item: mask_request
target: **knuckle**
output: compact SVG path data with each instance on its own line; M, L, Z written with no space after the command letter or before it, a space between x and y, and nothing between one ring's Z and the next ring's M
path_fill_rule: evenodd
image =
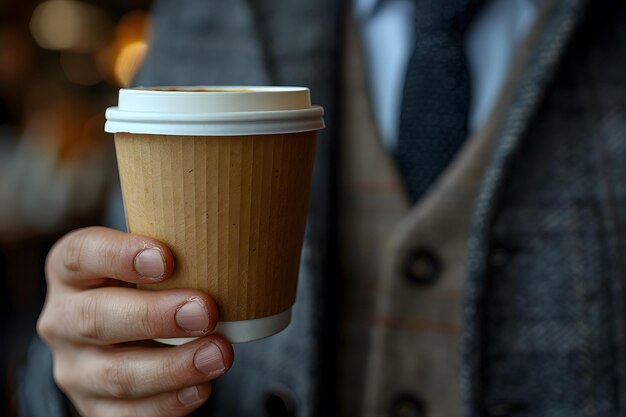
M79 272L81 269L81 261L85 250L86 242L85 232L76 231L69 234L65 237L65 244L64 249L60 255L62 264L65 269L71 272Z
M158 304L143 302L134 304L130 310L131 313L129 318L139 326L139 330L147 337L154 336L159 336L159 324L162 319L158 309Z
M67 314L66 303L60 302L58 300L54 302L47 300L42 312L37 320L36 327L37 334L41 337L41 339L49 345L52 345L57 338L61 335L61 324L66 320Z
M187 366L184 364L179 355L168 355L162 362L159 367L155 371L155 380L164 385L160 388L165 388L169 385L179 385L188 382L192 383L194 381L184 381L182 376L186 375L189 379L189 375L193 375L193 373L187 371Z
M116 271L120 270L122 264L126 263L127 254L131 252L130 246L124 241L112 241L103 241L102 246L99 251L102 255L102 261L104 268L108 271Z
M102 378L106 392L113 398L120 399L130 398L133 396L135 383L132 371L132 364L126 360L119 357L109 361L108 361L104 368Z
M120 411L119 416L122 417L139 417L140 415L136 408L129 406L126 407Z
M45 262L45 274L47 282L49 282L53 275L55 270L54 265L58 264L59 250L59 242L54 244L54 245L47 254Z
M68 399L70 400L76 411L74 414L79 415L85 417L101 417L105 416L97 411L98 400L83 396L73 396L68 393Z
M115 405L108 399L90 399L82 403L76 404L81 416L88 417L108 417L112 416L119 417L138 417L142 416L135 407L129 404L120 403L119 405L115 404Z
M53 365L53 379L55 383L62 391L66 393L69 391L71 384L69 373L66 367L60 365L58 360L54 360Z
M101 301L101 297L94 294L88 294L79 305L77 309L76 319L77 332L80 337L89 340L100 340L104 335L104 321L99 313Z
M176 392L171 394L164 396L154 403L154 417L169 417L173 415L177 415L183 407L178 400Z
M44 312L39 318L36 325L36 330L41 339L47 343L50 344L55 337L57 333L57 329L53 321L49 319L49 314Z

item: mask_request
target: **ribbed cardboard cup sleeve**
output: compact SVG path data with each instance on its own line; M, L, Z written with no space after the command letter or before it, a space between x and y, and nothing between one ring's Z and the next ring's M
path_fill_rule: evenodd
M204 290L218 302L221 321L247 320L270 316L287 310L294 302L309 199L312 171L315 152L316 131L298 133L240 136L180 136L115 133L115 143L128 229L133 233L153 237L168 245L175 256L175 271L171 278L160 284L140 285L141 289L154 290L177 288L191 288Z

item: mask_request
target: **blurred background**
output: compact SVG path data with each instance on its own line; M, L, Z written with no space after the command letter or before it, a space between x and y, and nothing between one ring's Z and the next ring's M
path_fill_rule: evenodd
M102 223L104 198L116 181L116 171L111 138L103 132L105 108L116 102L118 88L127 86L142 62L149 47L150 19L148 12L150 0L116 0L100 1L58 0L44 1L0 1L0 310L0 334L4 340L0 344L0 416L17 416L13 401L16 375L25 359L37 316L43 303L45 284L43 263L50 246L64 233L77 227Z

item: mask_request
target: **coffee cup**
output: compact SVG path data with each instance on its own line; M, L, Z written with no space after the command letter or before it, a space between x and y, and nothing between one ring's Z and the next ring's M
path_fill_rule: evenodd
M309 89L301 87L246 87L203 86L199 87L166 87L121 89L119 95L119 106L107 109L105 130L114 134L128 232L153 237L168 245L175 257L174 275L162 283L139 285L144 290L190 288L203 290L217 301L221 318L215 330L234 343L256 340L279 332L289 324L294 302L309 199L317 130L324 128L322 107L311 105ZM165 344L183 344L187 339L161 339Z

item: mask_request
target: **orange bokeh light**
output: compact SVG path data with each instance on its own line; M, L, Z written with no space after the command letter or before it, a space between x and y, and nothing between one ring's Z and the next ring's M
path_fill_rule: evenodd
M142 40L137 40L123 45L119 50L115 59L113 72L118 85L125 87L129 86L133 78L143 61L147 52L148 44Z
M139 69L147 53L149 44L150 18L148 12L137 10L129 12L122 17L117 26L115 32L115 39L111 45L100 53L99 57L100 67L103 74L109 81L119 86L124 87L129 86L138 69Z

